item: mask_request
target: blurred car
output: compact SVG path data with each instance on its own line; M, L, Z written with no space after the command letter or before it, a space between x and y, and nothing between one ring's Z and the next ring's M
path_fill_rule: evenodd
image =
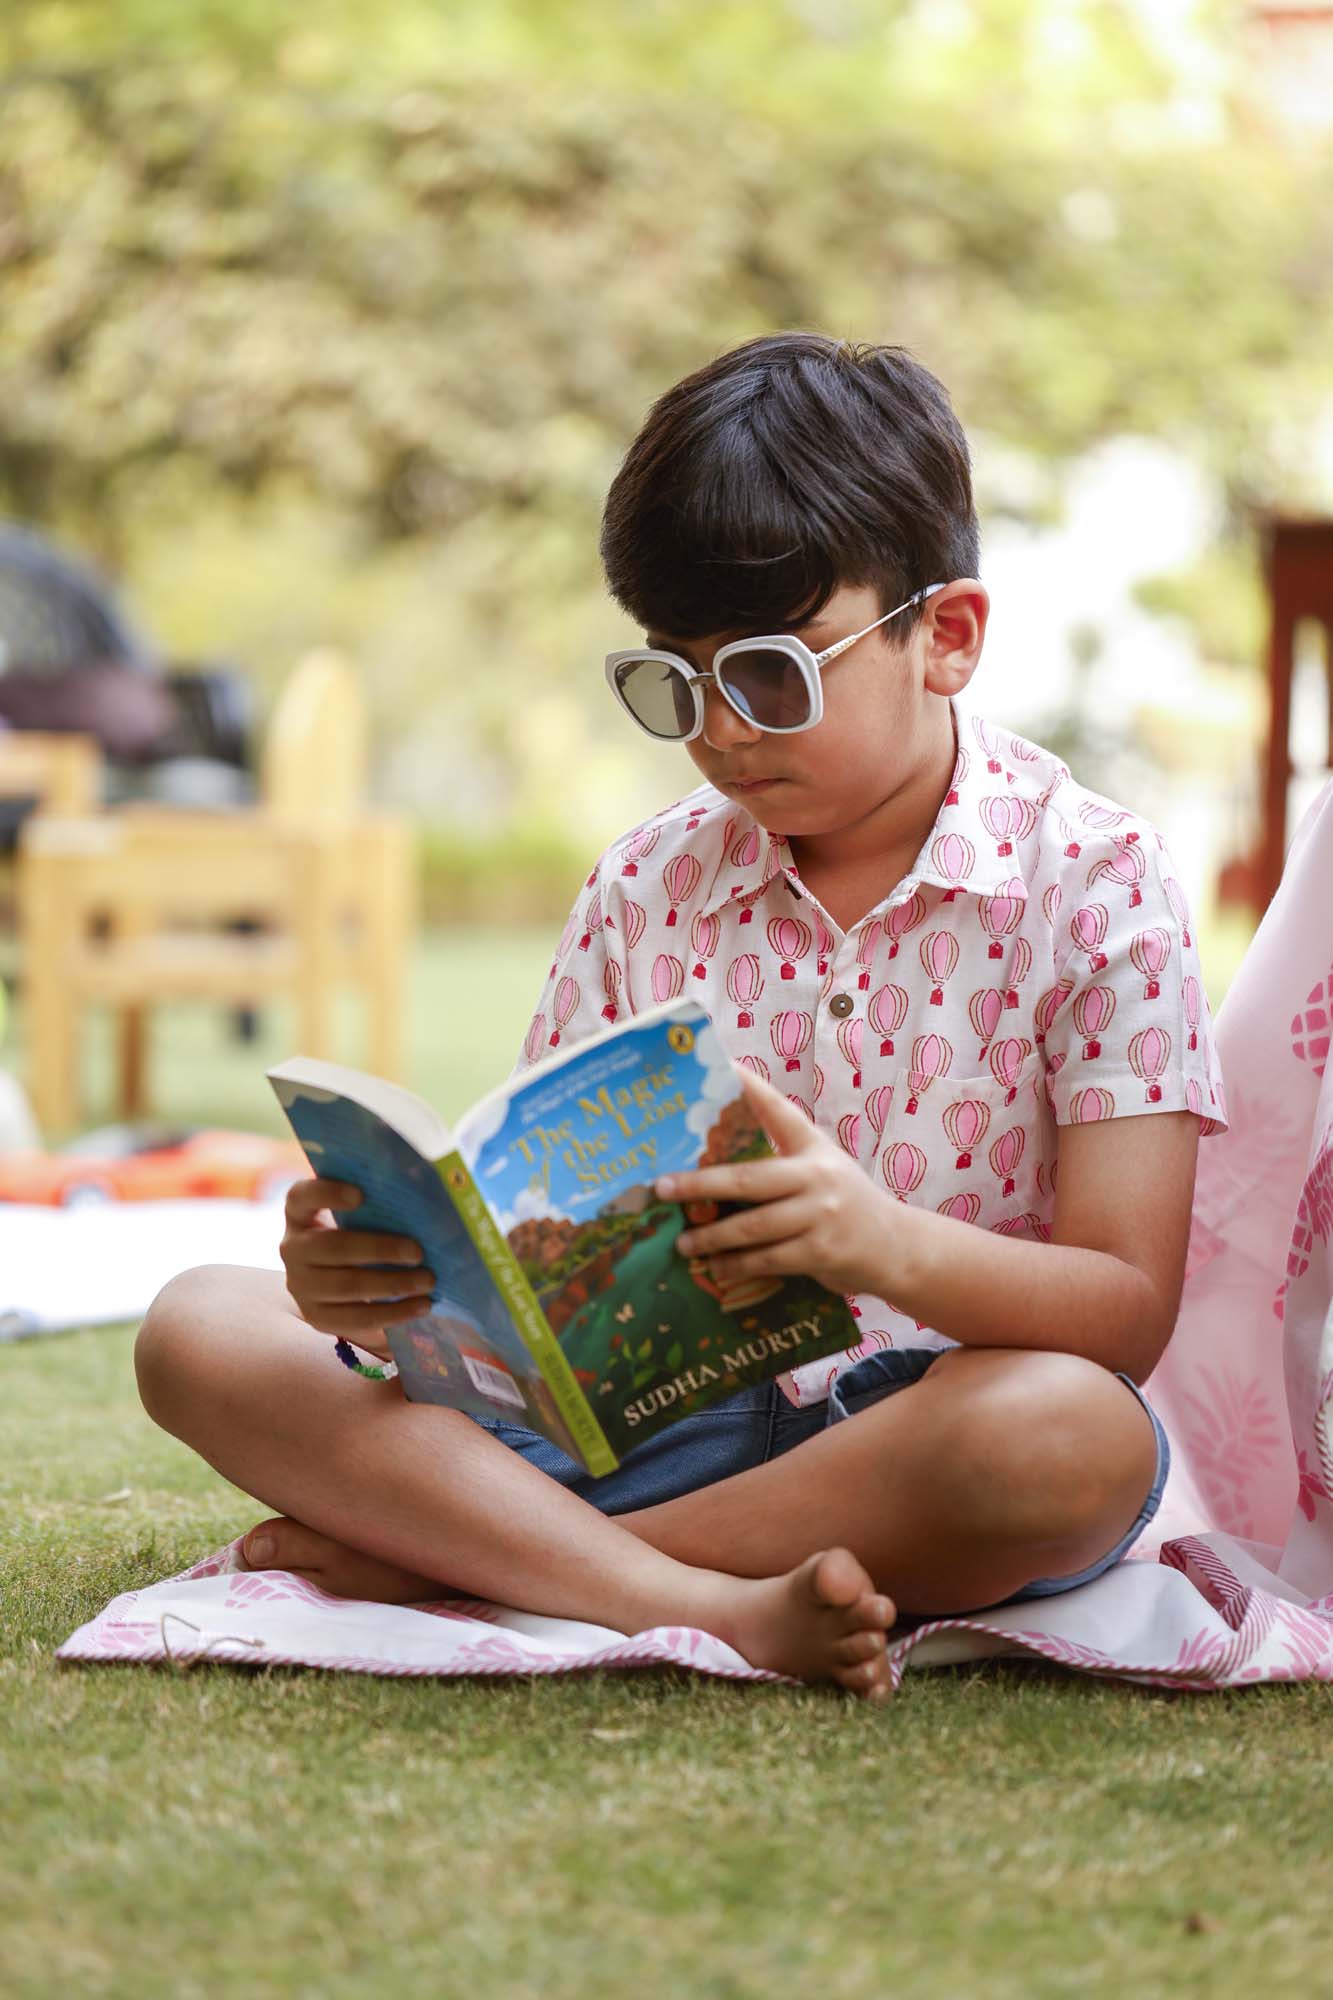
M311 1171L297 1143L225 1129L202 1129L185 1132L147 1131L121 1127L87 1135L70 1149L59 1153L19 1152L0 1157L0 1202L71 1206L94 1201L142 1201L206 1197L226 1197L255 1200L273 1199Z

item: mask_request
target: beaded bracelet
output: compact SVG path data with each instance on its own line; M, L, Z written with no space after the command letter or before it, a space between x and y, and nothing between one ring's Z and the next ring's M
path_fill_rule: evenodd
M339 1361L350 1370L367 1379L374 1380L388 1380L396 1378L399 1372L397 1365L391 1361L380 1365L370 1365L361 1361L353 1347L343 1337L336 1337L334 1351Z

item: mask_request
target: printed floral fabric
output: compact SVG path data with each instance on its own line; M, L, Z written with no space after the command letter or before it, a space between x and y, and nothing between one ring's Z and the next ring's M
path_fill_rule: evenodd
M788 843L712 787L704 785L614 842L592 872L563 933L517 1069L646 1007L686 992L704 1003L731 1057L775 1083L895 1197L1004 1234L1049 1238L1059 1125L1188 1109L1208 1136L1226 1129L1223 1087L1188 908L1160 834L1143 818L1083 788L1053 754L954 706L957 766L936 822L908 876L845 934L801 880ZM783 1384L800 1404L822 1399L840 1367L878 1346L955 1346L955 1341L864 1294L851 1301L863 1337L846 1355L799 1368Z

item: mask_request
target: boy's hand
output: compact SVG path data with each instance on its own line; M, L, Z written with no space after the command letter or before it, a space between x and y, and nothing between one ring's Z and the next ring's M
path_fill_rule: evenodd
M684 1254L705 1259L714 1275L728 1279L804 1272L839 1294L869 1293L885 1297L894 1261L894 1246L904 1233L903 1206L877 1187L854 1161L771 1086L747 1070L737 1070L749 1103L776 1147L778 1157L707 1167L658 1179L655 1191L665 1199L739 1201L754 1205L706 1226L687 1230L677 1241Z
M420 1247L409 1239L388 1234L338 1229L330 1211L356 1207L363 1197L355 1187L319 1178L297 1181L287 1193L286 1228L280 1248L289 1291L304 1319L318 1331L345 1338L387 1360L391 1356L382 1329L427 1311L434 1277L423 1268ZM391 1270L368 1268L382 1265L399 1267Z

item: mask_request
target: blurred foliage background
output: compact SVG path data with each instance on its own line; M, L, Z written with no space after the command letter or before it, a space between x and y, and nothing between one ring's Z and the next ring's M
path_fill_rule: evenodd
M1216 501L1212 544L1191 570L1148 580L1142 603L1189 628L1202 658L1253 675L1264 631L1253 509L1327 505L1327 460L1311 450L1311 418L1333 395L1333 149L1283 132L1246 85L1251 7L1096 0L388 0L304 8L246 0L8 0L0 35L0 509L78 545L112 570L140 619L172 653L244 662L270 696L303 648L333 642L362 661L376 704L379 792L424 816L439 912L536 917L562 906L597 844L689 783L681 763L627 734L605 693L599 659L626 631L602 589L595 541L603 492L649 401L718 350L766 328L804 326L907 345L946 381L974 444L984 529L1059 519L1068 470L1108 438L1158 439L1188 457Z

